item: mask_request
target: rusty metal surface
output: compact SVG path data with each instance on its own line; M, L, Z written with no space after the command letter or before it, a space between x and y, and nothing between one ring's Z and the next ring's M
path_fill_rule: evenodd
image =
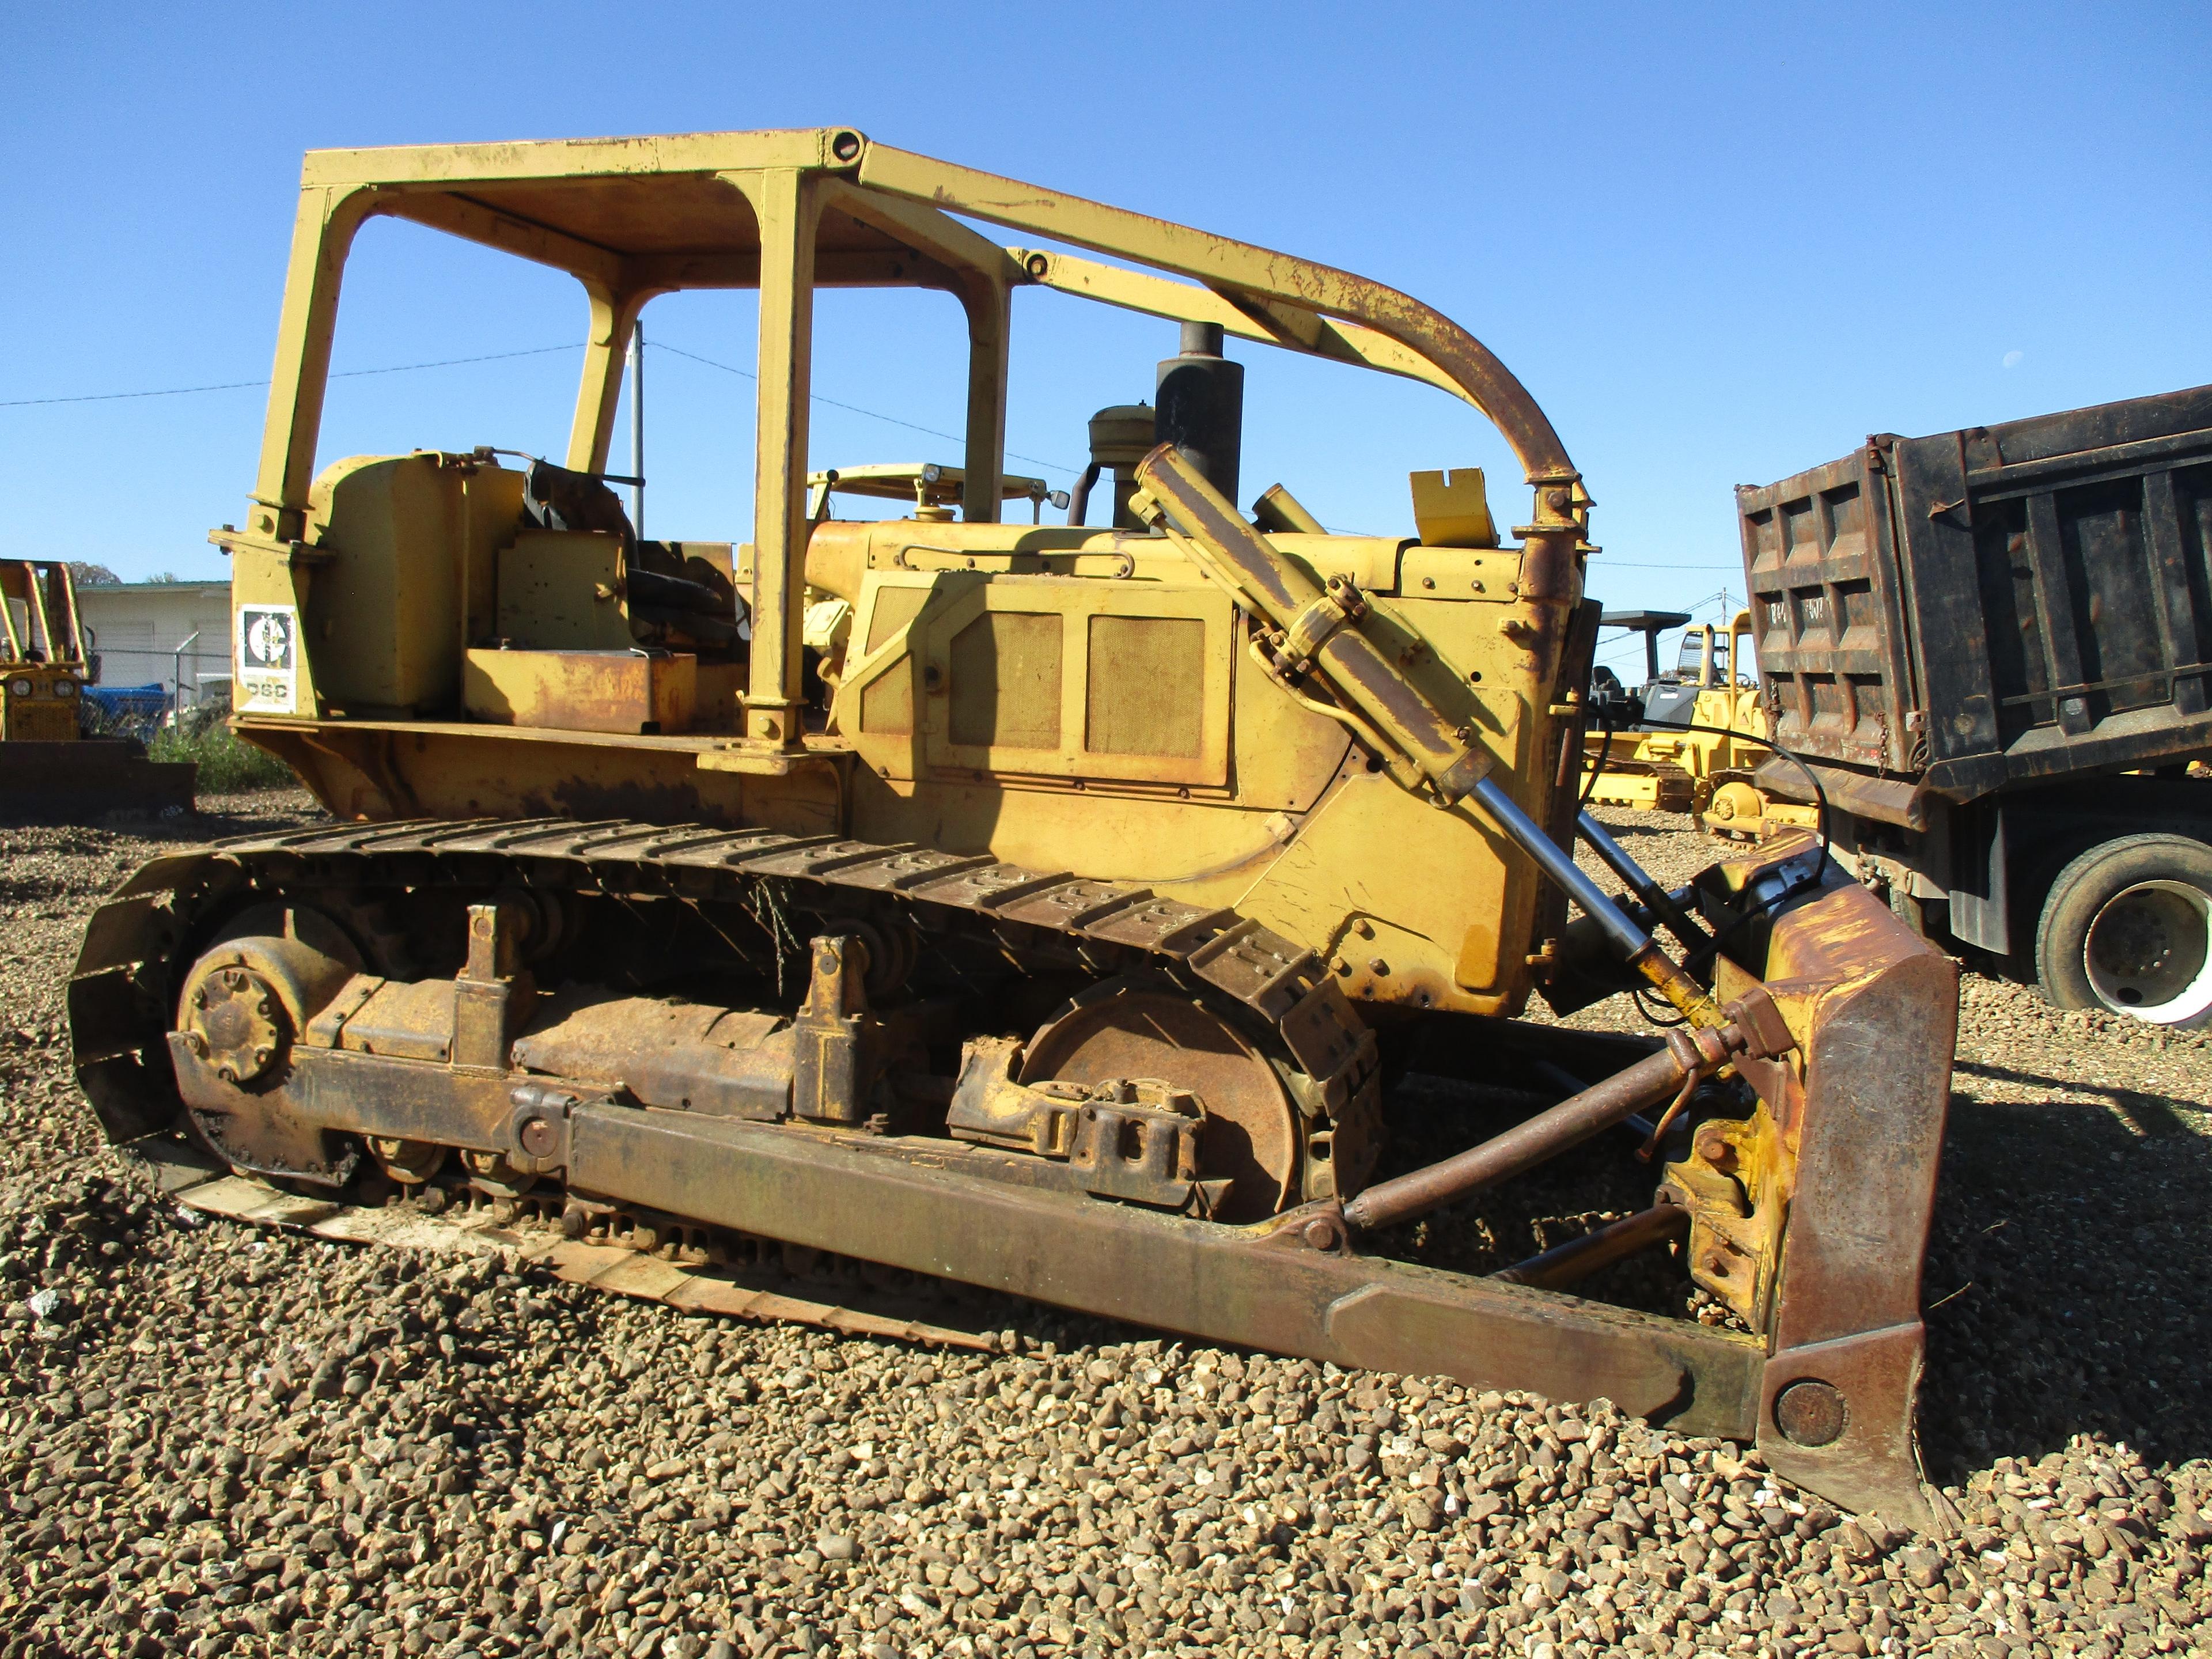
M978 1180L956 1172L913 1169L824 1139L773 1127L587 1105L574 1115L570 1181L581 1191L658 1205L714 1223L1193 1334L1359 1366L1444 1374L1485 1386L1532 1388L1567 1399L1603 1393L1634 1413L1669 1413L1689 1431L1741 1433L1749 1425L1749 1393L1762 1352L1756 1342L1686 1324L1369 1257L1314 1250L1264 1228L1240 1229Z
M1770 987L1805 1047L1802 1117L1794 1126L1794 1179L1772 1318L1772 1355L1763 1389L1767 1401L1796 1380L1812 1376L1840 1389L1849 1405L1849 1424L1838 1441L1813 1449L1792 1443L1769 1415L1762 1418L1759 1443L1778 1471L1852 1503L1920 1525L1930 1518L1911 1457L1914 1404L1923 1354L1919 1281L1949 1094L1957 1002L1957 966L1927 946L1856 885L1838 885L1778 921L1767 959Z
M694 654L639 649L471 649L465 654L462 706L473 718L490 723L561 731L635 734L684 732L690 727L696 702L697 659Z
M945 926L989 927L1002 921L1057 930L1143 953L1164 968L1178 967L1249 1009L1257 1030L1279 1032L1284 1052L1323 1068L1310 1075L1310 1105L1334 1125L1370 1126L1376 1109L1377 1058L1373 1039L1312 954L1246 919L1154 898L1146 889L967 860L917 864L913 849L758 830L720 833L617 823L416 823L346 826L293 834L164 861L143 872L94 920L70 992L80 1078L112 1139L129 1139L161 1126L173 1085L147 1060L162 1046L175 992L166 981L177 967L163 957L176 918L146 902L165 889L186 909L234 890L252 872L274 884L312 865L325 884L380 878L393 882L482 878L486 859L522 860L536 876L612 894L684 892L696 899L753 900L764 878L802 884L815 893L850 892L909 908L940 908ZM433 1055L442 1036L431 1006L409 1014L385 1039L414 1035ZM422 1125L395 1101L396 1120L349 1126L394 1138L421 1138ZM316 1054L303 1076L329 1074L325 1062L355 1059L346 1054ZM425 992L393 983L386 992L418 997ZM363 1089L382 1092L363 1071Z
M1570 1240L1492 1276L1496 1281L1559 1290L1622 1259L1682 1236L1690 1224L1688 1212L1672 1202L1663 1202L1607 1224L1578 1238Z
M850 1305L828 1303L746 1282L749 1276L723 1269L661 1260L632 1249L564 1239L538 1229L515 1226L512 1218L483 1212L434 1215L415 1209L363 1209L278 1192L246 1179L210 1175L192 1164L166 1164L167 1187L179 1202L198 1212L249 1224L304 1231L327 1240L456 1255L494 1255L540 1263L564 1281L696 1313L823 1327L842 1334L988 1352L998 1346L990 1335Z
M1219 1015L1167 984L1137 981L1092 988L1037 1034L1024 1053L1022 1081L1052 1079L1091 1085L1120 1079L1170 1079L1197 1097L1204 1110L1200 1179L1231 1182L1228 1204L1215 1218L1233 1222L1261 1221L1304 1195L1301 1176L1304 1162L1299 1122L1262 1049Z
M2069 775L2131 769L2199 752L2212 740L2212 618L2204 615L2208 551L2200 530L2205 461L2212 453L2212 387L2201 387L1911 439L1881 434L1850 455L1770 485L1735 492L1760 665L1781 743L1825 760L1862 784L1899 781L1962 803L1992 791ZM1909 793L1910 807L1891 822L1921 817L1923 805Z
M175 943L249 889L459 888L447 912L468 934L467 963L444 993L522 986L522 956L502 941L530 907L475 896L501 882L629 904L675 895L700 904L777 888L787 903L929 910L933 932L1146 952L1190 994L1233 995L1268 1041L1336 1068L1292 1090L1298 1105L1350 1123L1374 1097L1376 1047L1310 953L1231 913L1164 902L1139 889L848 839L607 823L411 823L314 830L156 862L94 920L71 994L81 1077L112 1135L158 1127L179 1083L198 1112L290 1104L283 1119L298 1133L460 1145L480 1187L519 1193L536 1180L580 1203L635 1206L1187 1332L1348 1364L1434 1373L1573 1398L1600 1393L1690 1431L1758 1437L1778 1469L1835 1499L1915 1522L1928 1517L1912 1459L1911 1393L1919 1350L1915 1298L1950 1034L1947 1014L1910 1055L1892 1055L1898 1029L1928 1032L1950 970L1861 889L1836 878L1784 897L1803 848L1782 845L1702 878L1709 926L1734 905L1756 924L1730 930L1718 982L1727 1022L1644 1053L1630 1040L1577 1049L1572 1035L1471 1022L1558 1073L1607 1050L1627 1068L1567 1103L1471 1158L1503 1174L1565 1151L1623 1097L1645 1102L1729 1059L1759 1095L1749 1117L1708 1121L1669 1185L1690 1188L1691 1273L1718 1295L1733 1286L1699 1264L1717 1239L1746 1250L1756 1267L1732 1302L1758 1335L1734 1334L1358 1254L1332 1196L1249 1228L1139 1207L1200 1172L1182 1168L1206 1090L1172 1077L1178 1054L1222 1043L1230 1026L1186 1031L1150 1003L1060 1031L1066 1050L1013 1086L1097 1091L1042 1074L1083 1071L1127 1119L1125 1163L1076 1159L1080 1131L1071 1127L1064 1158L856 1122L760 1121L611 1100L613 1086L329 1048L295 1048L283 1081L241 1091L162 1034L174 1006ZM824 1021L877 1018L852 980L884 939L882 916L848 907L854 930L814 974ZM1522 1271L1559 1284L1609 1249L1647 1244L1682 1223L1650 1216ZM1746 1182L1755 1216L1792 1215L1790 1229L1727 1236L1689 1176ZM1389 1183L1353 1198L1349 1218L1395 1200ZM1168 1087L1148 1093L1129 1077L1141 1067L1170 1073ZM326 1041L344 1042L344 1020L306 1012ZM621 1042L610 1030L582 1044L610 1054ZM1436 1198L1434 1170L1415 1174L1424 1202Z

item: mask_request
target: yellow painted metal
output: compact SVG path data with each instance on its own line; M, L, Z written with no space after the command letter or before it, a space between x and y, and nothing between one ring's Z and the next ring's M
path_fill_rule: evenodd
M471 717L492 723L580 732L631 733L687 731L698 701L698 662L693 654L617 650L471 649L464 665L463 708Z
M79 710L82 684L81 670L68 664L7 662L0 668L0 741L73 741L80 736Z
M1611 805L1644 811L1685 811L1691 805L1691 788L1686 778L1673 771L1631 771L1615 763L1601 773L1587 797L1592 804Z
M1217 325L1232 336L1420 380L1473 403L1474 399L1449 374L1415 350L1383 333L1277 299L1264 303L1249 296L1226 297L1200 284L1180 282L1060 252L1013 246L1007 249L1032 282L1066 293L1168 319Z
M625 350L645 303L663 290L637 288L613 289L587 277L582 281L590 309L585 356L565 465L574 470L593 472L605 471L617 411Z
M520 532L496 555L496 635L519 645L541 650L578 649L627 650L632 643L629 623L621 604L621 541L611 533L532 529Z
M1415 471L1410 477L1413 514L1420 539L1426 544L1459 548L1489 548L1498 546L1498 538L1487 500L1483 473L1480 468L1466 467L1450 471Z
M789 749L799 744L803 571L806 533L805 464L810 406L812 263L819 201L811 177L797 168L782 168L739 177L759 222L764 277L760 302L755 498L754 617L746 736L765 744Z
M81 736L80 706L89 665L72 581L67 565L58 562L12 560L0 563L0 741L37 742L75 741Z
M1665 730L1615 732L1609 742L1595 732L1586 739L1584 765L1601 769L1589 795L1593 801L1647 810L1691 810L1700 812L1732 774L1750 772L1771 752L1762 743L1743 740L1769 737L1769 724L1759 685L1740 679L1735 665L1742 661L1752 628L1748 611L1738 611L1725 631L1706 623L1686 630L1685 643L1698 644L1698 693L1689 720L1705 732ZM1689 799L1675 805L1666 778L1653 775L1653 768L1688 778Z
M1231 298L1356 322L1395 340L1437 366L1496 424L1534 483L1571 481L1578 477L1549 421L1520 384L1477 339L1411 297L1351 273L1214 234L885 146L862 144L857 176L860 185L1100 252L1136 258L1147 265L1194 278Z
M290 759L335 811L364 817L564 813L832 830L1143 882L1192 902L1230 904L1327 954L1348 991L1367 1000L1498 1012L1522 1006L1539 893L1536 872L1470 811L1431 806L1397 781L1364 721L1264 672L1231 601L1171 541L1145 534L999 523L1012 289L1039 285L1433 384L1492 414L1536 487L1519 546L1503 546L1469 472L1422 497L1428 541L1290 532L1263 541L1316 585L1348 580L1369 606L1359 625L1397 678L1484 756L1525 811L1553 817L1565 704L1557 684L1565 619L1578 599L1588 495L1534 400L1470 335L1404 295L1335 269L825 130L317 153L306 164L254 518L216 538L232 552L238 611L292 618L297 660L257 702L240 680L241 731ZM581 472L605 468L629 328L651 296L688 288L760 289L754 538L731 562L753 623L749 647L696 661L694 714L635 720L659 731L591 731L603 669L576 649L625 645L603 538L537 528L522 511L520 475L475 455L356 458L309 478L343 264L356 230L368 216L406 218L570 273L584 295L587 348L565 460ZM962 521L815 522L806 469L813 289L852 283L941 289L963 305L969 344ZM802 694L802 615L809 599L850 605L850 631L823 634L834 701L810 720ZM1106 256L1001 247L974 220Z

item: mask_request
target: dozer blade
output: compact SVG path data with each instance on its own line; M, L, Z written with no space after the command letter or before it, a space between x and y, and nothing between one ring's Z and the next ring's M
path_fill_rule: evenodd
M1716 1024L1678 1029L1624 1070L1439 1165L1298 1203L1251 1225L1209 1219L1206 1182L1132 1159L1116 1171L1042 1153L1056 1110L1183 1133L1173 1112L1122 1096L997 1075L998 1098L1035 1111L1037 1151L863 1121L831 1084L895 1031L873 1026L857 991L860 959L817 940L815 987L789 1021L693 1005L621 1005L620 1018L578 1025L572 1005L500 1032L503 1000L536 997L500 931L516 882L626 914L641 903L762 906L850 921L865 896L879 939L894 907L927 907L932 939L1039 941L1054 928L1085 948L1149 953L1159 975L1273 1026L1350 1133L1375 1047L1306 954L1253 924L1103 884L866 843L608 825L509 828L419 824L323 830L155 862L96 915L70 993L79 1077L112 1139L159 1150L223 1141L264 1170L321 1182L312 1225L378 1233L336 1218L357 1195L392 1212L361 1147L429 1198L447 1149L471 1172L462 1190L520 1191L587 1245L635 1235L772 1241L1229 1343L1570 1400L1603 1396L1681 1431L1756 1442L1775 1471L1842 1505L1921 1528L1933 1523L1912 1430L1923 1342L1917 1298L1955 1036L1955 969L1800 839L1705 873L1691 902L1717 937ZM1731 1067L1757 1097L1698 1124L1686 1153L1666 1166L1655 1212L1498 1276L1449 1273L1380 1253L1387 1224L1516 1175ZM431 894L468 922L468 964L452 980L378 979L316 957L313 904L381 892ZM1681 1237L1691 1276L1735 1314L1732 1328L1622 1310L1554 1290L1613 1254ZM222 916L281 918L282 938L236 938L218 930ZM568 1073L529 1069L527 1054L560 1052ZM1497 1042L1546 1029L1488 1022ZM644 1053L648 1015L669 1042ZM599 1063L603 1040L638 1049ZM240 1200L228 1212L282 1221Z
M1641 811L1680 813L1690 811L1694 795L1694 781L1685 770L1671 765L1626 762L1616 759L1604 764L1594 783L1589 786L1589 800L1594 804L1614 805Z
M1920 1284L1948 1109L1957 1027L1958 966L1897 921L1870 893L1831 869L1827 884L1774 921L1759 975L1797 1044L1786 1061L1739 1062L1762 1104L1742 1133L1707 1124L1689 1161L1669 1170L1692 1209L1691 1270L1704 1283L1739 1295L1747 1269L1766 1291L1759 1323L1769 1347L1759 1388L1756 1440L1771 1468L1837 1502L1924 1528L1936 1522L1919 1466L1914 1411L1924 1350ZM1812 856L1808 836L1723 871L1745 875ZM1728 994L1733 965L1723 957L1720 991ZM1713 1182L1716 1170L1737 1190Z
M0 815L75 821L117 811L152 814L193 811L197 766L190 763L149 761L139 743L126 738L88 738L67 741L0 741Z

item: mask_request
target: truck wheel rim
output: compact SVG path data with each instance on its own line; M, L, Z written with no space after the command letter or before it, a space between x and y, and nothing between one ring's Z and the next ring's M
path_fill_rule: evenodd
M2191 1019L2212 1007L2212 897L2185 882L2155 880L2132 884L2107 900L2091 923L2084 945L2084 966L2093 991L2105 1007L2152 1023L2171 1025Z

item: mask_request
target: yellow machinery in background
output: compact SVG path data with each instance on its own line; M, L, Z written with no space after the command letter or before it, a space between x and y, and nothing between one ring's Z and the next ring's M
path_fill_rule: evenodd
M150 864L94 917L70 993L78 1076L104 1127L195 1190L250 1188L227 1213L491 1205L605 1255L647 1249L699 1266L753 1261L774 1241L820 1260L944 1276L1231 1343L1620 1404L1692 1432L1756 1439L1771 1468L1852 1506L1925 1520L1911 1430L1922 1345L1918 1285L1954 1045L1955 970L1801 838L1663 890L1576 803L1598 609L1583 598L1591 496L1529 392L1472 335L1407 295L1325 265L827 130L319 153L307 158L258 484L243 527L216 534L233 558L237 729L295 766L338 822ZM437 229L573 276L589 315L586 368L563 461L507 467L494 447L314 460L343 270L357 230L380 216ZM1413 471L1411 536L1332 535L1280 485L1240 511L1243 382L1230 337L1431 385L1494 422L1528 480L1527 511L1504 532L1476 468ZM627 339L653 296L690 288L758 290L758 406L726 459L756 478L748 538L647 542L604 480ZM935 289L957 303L969 349L959 472L808 466L813 298L830 286ZM1062 524L1000 522L1012 299L1037 289L1175 323L1181 348L1091 422L1091 464ZM1564 1157L1626 1184L1633 1206L1610 1225L1521 1263L1456 1256L1422 1219ZM1385 1079L1413 1060L1529 1091L1510 1128L1425 1124L1457 1151L1438 1158ZM1698 1286L1731 1310L1726 1327L1606 1303L1607 1263L1664 1250L1680 1314ZM1667 1030L1612 1039L1517 1018L1534 992L1563 1011L1626 991L1656 1000ZM894 494L911 516L840 521L827 501L860 483ZM1649 1110L1653 1165L1598 1135ZM1629 890L1615 898L1574 863L1578 833ZM850 614L810 629L810 600Z
M1744 647L1752 629L1748 611L1739 611L1725 629L1711 624L1691 625L1686 612L1608 612L1601 623L1644 635L1648 678L1638 695L1642 707L1620 731L1603 729L1606 672L1600 670L1594 729L1584 736L1584 767L1598 772L1586 785L1589 802L1650 811L1690 812L1707 828L1724 836L1756 840L1767 817L1765 797L1751 783L1752 772L1771 754L1767 716L1758 681L1747 674ZM1662 673L1658 668L1658 635L1677 626L1684 629L1674 666Z
M112 811L191 810L196 768L189 763L152 763L135 738L86 736L82 716L91 662L70 571L61 561L0 561L0 817L72 817Z
M72 580L65 564L50 562L9 561L0 565L0 666L5 668L4 696L0 696L0 743L74 743L80 736L82 698L88 665Z

